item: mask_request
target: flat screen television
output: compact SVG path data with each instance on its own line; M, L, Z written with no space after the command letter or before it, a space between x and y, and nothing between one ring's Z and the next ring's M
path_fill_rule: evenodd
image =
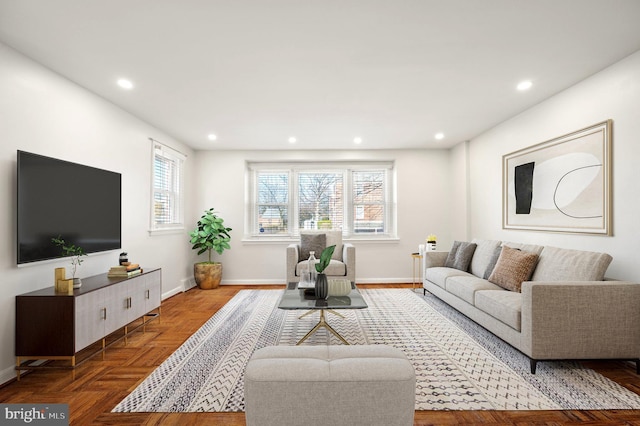
M63 257L62 249L52 243L51 239L59 236L67 242L83 248L87 254L118 249L121 247L121 173L100 169L18 150L17 155L17 263L22 264L56 258Z

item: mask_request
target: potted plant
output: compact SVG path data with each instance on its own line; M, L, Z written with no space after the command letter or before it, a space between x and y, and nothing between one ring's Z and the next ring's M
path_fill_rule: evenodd
M57 246L61 247L63 256L67 257L71 256L72 272L73 284L73 288L79 288L81 285L81 279L75 277L76 271L83 261L82 256L87 256L83 248L72 244L68 243L59 235L58 237L54 237L51 241Z
M333 246L326 247L322 252L320 256L320 261L314 265L318 273L316 278L315 287L315 292L316 298L321 299L325 299L328 295L328 280L326 274L324 274L324 270L326 269L329 264L334 251L336 246L332 245Z
M220 284L222 272L222 264L219 262L212 262L211 254L214 249L218 254L222 254L225 249L231 249L229 244L230 238L229 232L233 229L224 226L224 220L217 215L213 208L209 208L204 214L197 223L197 228L189 234L191 238L192 249L198 250L198 255L208 251L208 261L195 263L194 266L194 278L199 288L204 289L210 289L217 288Z

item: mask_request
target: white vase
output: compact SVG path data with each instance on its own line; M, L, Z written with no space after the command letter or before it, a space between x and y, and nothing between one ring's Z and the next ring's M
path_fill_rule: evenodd
M80 278L73 278L73 288L80 288L82 284L82 282Z
M329 296L345 296L349 295L352 289L350 280L345 279L331 279L328 283L328 292Z

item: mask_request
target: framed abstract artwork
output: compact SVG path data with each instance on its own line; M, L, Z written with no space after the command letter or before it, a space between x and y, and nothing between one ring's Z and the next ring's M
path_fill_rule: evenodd
M608 120L564 136L507 154L503 156L503 229L536 230L540 231L612 235L611 147L612 143L612 120Z

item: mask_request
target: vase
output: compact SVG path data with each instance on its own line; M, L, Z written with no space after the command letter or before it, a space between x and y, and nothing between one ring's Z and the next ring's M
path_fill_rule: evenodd
M219 287L221 281L222 265L220 262L200 262L194 264L194 279L199 288L204 290L215 289Z
M73 278L73 288L80 288L82 284L82 282L80 278Z
M315 295L317 299L326 299L328 295L328 280L326 274L322 273L318 273L316 278L315 285Z

